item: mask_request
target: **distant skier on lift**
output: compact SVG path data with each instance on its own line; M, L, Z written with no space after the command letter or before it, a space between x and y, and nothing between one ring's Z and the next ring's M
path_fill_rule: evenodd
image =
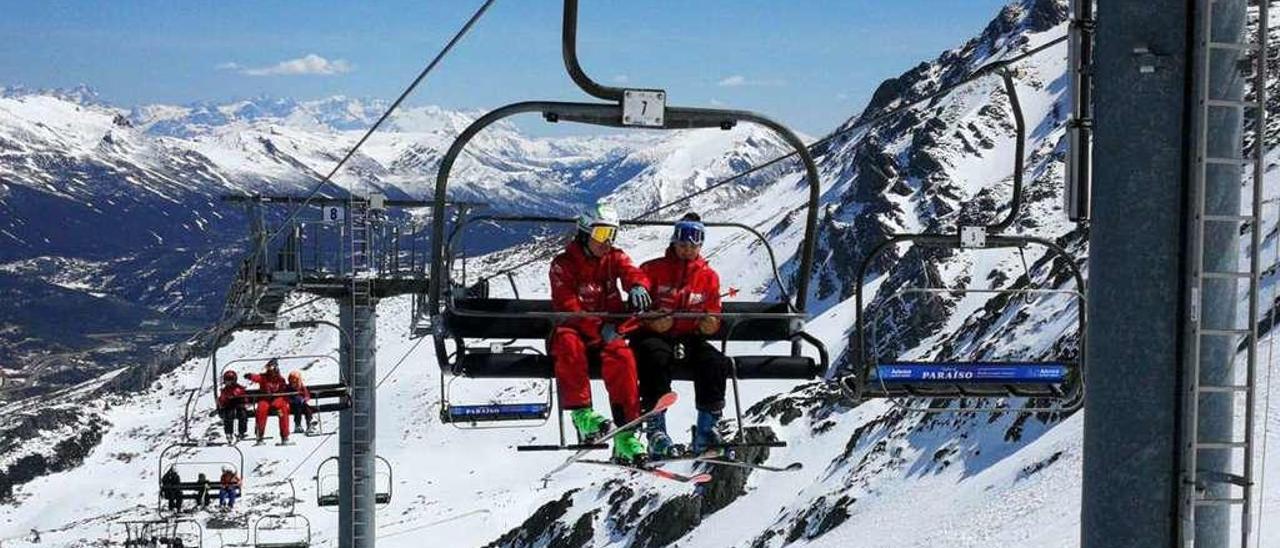
M294 431L303 431L302 422L304 416L306 421L306 433L314 433L313 409L308 402L311 398L310 392L303 380L301 371L294 370L289 373L287 380L290 390L293 394L289 397L289 401L294 423Z
M226 439L229 445L246 438L248 413L245 407L245 388L237 382L238 377L236 371L228 370L222 373L223 387L217 398L218 413L221 418ZM239 427L233 431L233 421Z
M653 290L655 311L706 314L696 319L677 319L667 316L645 321L642 328L633 334L631 341L639 366L640 395L643 410L650 410L659 397L671 391L672 367L677 360L689 363L694 375L695 403L698 412L691 450L695 455L724 444L716 429L725 405L726 381L731 369L730 359L708 342L707 337L720 330L721 322L717 315L722 311L719 275L700 254L705 237L705 227L697 213L689 213L676 223L665 256L645 262L641 267ZM646 427L650 455L656 458L675 456L674 446L666 428L665 413L650 418Z
M264 395L262 399L258 400L255 419L255 430L258 444L262 444L264 440L266 422L270 409L274 408L278 414L281 439L280 445L288 444L289 430L289 403L287 398L283 395L289 391L289 387L285 378L280 375L278 362L277 358L272 358L265 365L264 372L260 374L249 373L245 376L250 381L258 384ZM271 396L279 393L279 396Z
M561 312L592 312L623 313L628 305L632 310L643 311L651 304L645 276L622 250L613 247L620 225L618 214L611 204L598 203L586 209L579 217L575 239L551 262L550 279L553 310ZM609 396L614 424L621 425L633 420L640 415L635 358L619 330L619 321L593 317L582 317L568 320L556 328L552 336L550 348L554 361L562 408L572 411L571 418L581 441L588 442L610 430L612 423L593 409L588 364L588 352L598 353L602 368L602 374ZM619 461L632 462L645 455L645 447L632 431L625 431L613 438L614 457ZM620 282L629 299L625 305L618 290Z

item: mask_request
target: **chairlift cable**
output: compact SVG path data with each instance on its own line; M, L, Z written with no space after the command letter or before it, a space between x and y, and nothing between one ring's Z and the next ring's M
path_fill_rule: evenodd
M420 338L407 350L390 370L383 377L375 386L375 390L379 387L398 369L417 348L425 338ZM301 469L325 444L334 437L330 434L322 441L305 457L299 462L297 466L286 475L284 480L279 480L282 482L293 478L297 471Z
M474 510L457 515L435 520L434 521L408 528L383 534L376 537L379 539L384 539L432 527L457 520L474 515L492 513L489 509L481 509ZM378 528L380 529L391 526L383 526Z
M332 169L328 174L323 177L268 238L261 245L266 246L282 233L320 191L354 155L359 149L372 135L395 111L426 77L443 59L485 13L495 0L486 0L424 69L418 75L380 117L348 151Z
M1258 465L1260 469L1258 486L1259 498L1259 516L1265 516L1266 492L1265 488L1267 471L1268 441L1271 433L1270 428L1272 415L1271 400L1272 390L1271 383L1274 366L1275 346L1275 339L1277 335L1277 297L1279 293L1276 286L1280 283L1280 277L1272 281L1271 296L1268 302L1271 319L1269 330L1270 334L1268 342L1266 374L1263 386L1266 391L1264 398L1262 449ZM1274 258L1272 267L1273 277L1280 275L1280 208L1278 208L1274 244ZM1259 538L1262 538L1262 529L1264 520L1259 519ZM1263 227L1258 225L1257 229L1261 231ZM1257 221L1261 223L1261 215Z

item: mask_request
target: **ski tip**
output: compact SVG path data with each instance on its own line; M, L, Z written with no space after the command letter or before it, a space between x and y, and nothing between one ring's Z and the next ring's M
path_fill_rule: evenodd
M700 484L709 482L713 479L711 475L706 473L702 473L691 477L689 482L695 484Z
M794 462L784 467L784 470L791 471L798 471L804 468L802 462Z
M675 404L678 398L677 394L674 392L668 392L659 398L655 405L655 408L667 408Z

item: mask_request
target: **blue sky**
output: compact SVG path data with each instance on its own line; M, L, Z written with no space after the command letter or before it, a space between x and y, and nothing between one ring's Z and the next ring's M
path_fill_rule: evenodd
M482 0L244 2L134 0L93 2L0 0L0 84L66 88L83 82L97 89L105 100L122 106L232 99L268 95L308 99L338 94L389 99L397 95L466 19ZM1006 2L997 0L704 0L583 0L579 43L585 70L607 84L667 88L672 104L703 106L718 104L761 111L812 135L824 133L861 108L879 83L977 34ZM452 108L487 108L527 99L584 99L563 73L559 47L561 1L555 0L500 0L410 100L410 104L436 104Z

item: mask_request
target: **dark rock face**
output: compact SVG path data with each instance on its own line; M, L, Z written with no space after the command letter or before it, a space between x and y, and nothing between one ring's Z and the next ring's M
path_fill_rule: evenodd
M518 527L508 532L485 547L488 548L512 548L530 546L571 546L564 544L551 544L557 542L562 542L572 536L577 535L577 523L572 529L568 529L559 521L573 505L573 498L578 490L569 490L560 499L545 504ZM588 521L587 527L591 527Z
M572 490L563 497L540 508L529 519L488 546L492 548L531 548L541 546L588 546L596 530L606 531L611 539L626 540L628 546L645 547L668 546L697 527L704 517L727 507L744 494L746 482L753 471L745 468L698 465L696 471L712 473L713 480L698 487L693 493L662 499L653 489L653 482L661 481L637 474L634 480L621 477L606 481L597 496L589 499ZM749 427L743 431L744 442L752 443L776 441L777 437L770 428L762 427ZM769 457L768 447L747 447L738 450L737 458L745 462L762 463ZM583 514L570 525L563 519L576 504L590 504L591 510Z
M14 488L41 476L71 469L80 465L92 449L99 443L108 424L98 415L86 415L80 410L71 407L45 408L33 414L22 414L0 432L0 454L11 454L19 449L21 442L38 436L41 431L47 429L74 429L73 433L60 439L50 450L28 454L0 471L0 502L10 502L14 500Z

